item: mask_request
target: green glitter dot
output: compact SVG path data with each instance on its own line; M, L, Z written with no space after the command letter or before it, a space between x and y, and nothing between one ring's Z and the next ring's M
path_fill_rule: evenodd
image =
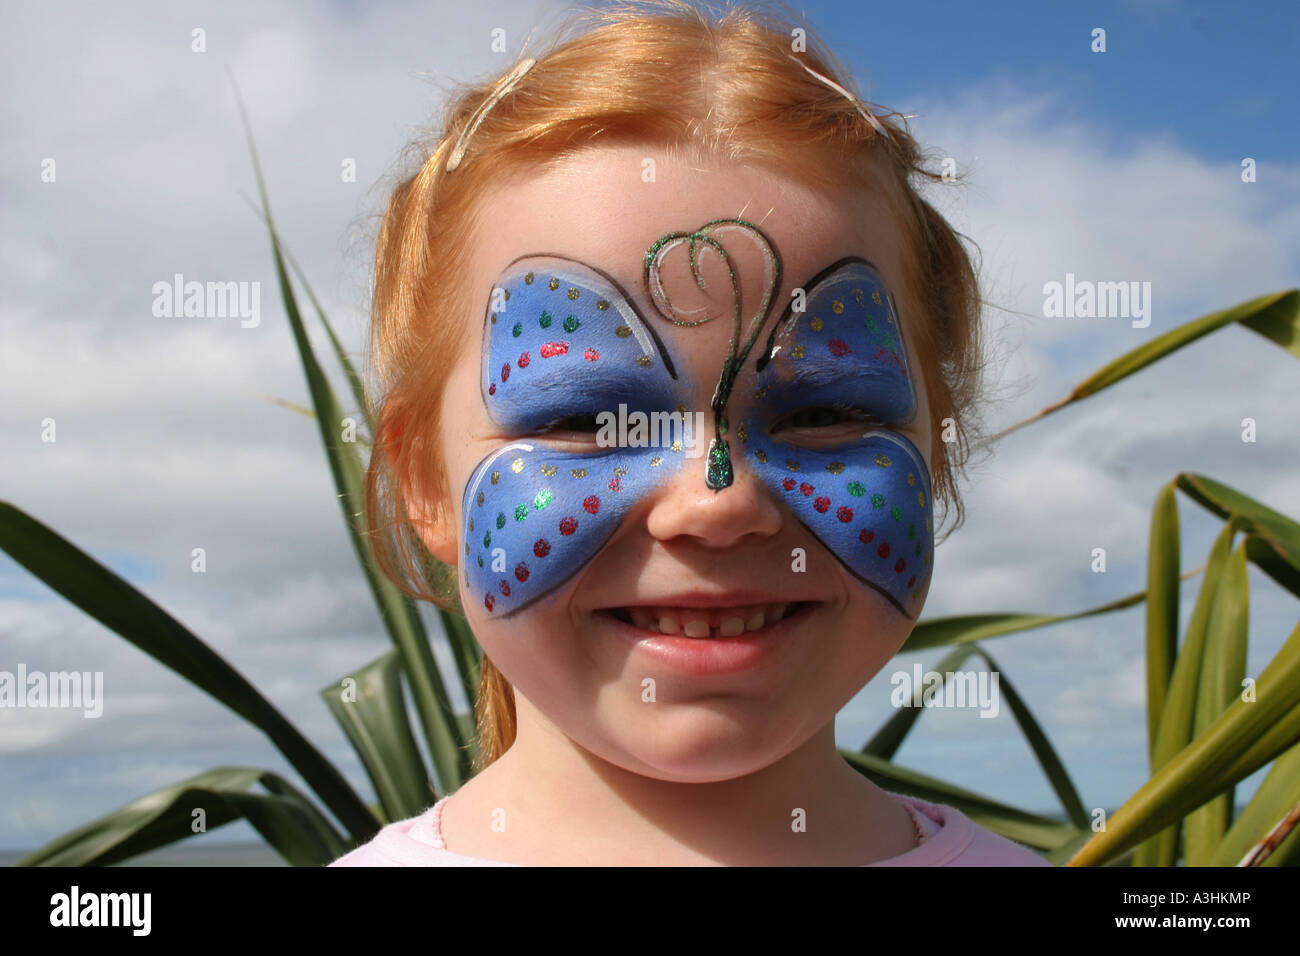
M873 508L879 509L884 507L885 503L885 499L883 495L879 494L873 494L871 497L871 501Z
M894 506L891 510L892 517L896 520L901 521L902 517L902 512L900 507Z
M536 494L533 505L534 509L540 511L547 507L552 499L552 492L544 489Z
M516 323L512 329L512 335L517 338L521 336L523 331L522 323Z
M552 322L552 317L549 311L543 310L539 319L539 324L541 328L548 328Z
M514 516L516 521L522 521L528 516L528 508L526 504L518 504L515 509Z
M565 331L571 333L577 330L580 324L576 316L570 315L563 321L563 327Z
M479 555L477 559L478 566L481 568L484 567L484 560L482 556L483 555Z
M496 519L496 526L499 530L505 526L507 520L504 513L499 513Z
M484 536L483 543L484 548L491 548L491 537L490 532L486 532Z
M850 494L856 497L862 497L865 493L865 487L860 481L853 481L848 484L847 489Z
M896 349L896 341L892 335L887 335L882 342L883 347L892 350Z
M908 539L914 539L916 534L914 524L909 524L907 531Z
M712 441L708 454L708 461L706 469L706 484L710 489L719 490L730 486L734 480L734 474L728 444L725 440L719 443L715 437Z
M867 326L869 330L873 331L873 332L877 330L875 322L872 316L868 315L865 321Z

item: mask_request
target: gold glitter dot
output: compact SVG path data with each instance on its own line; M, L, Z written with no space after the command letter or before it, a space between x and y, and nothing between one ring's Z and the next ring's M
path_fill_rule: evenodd
M760 462L765 463L768 461L768 455L763 449L759 449L755 451L755 456Z
M570 287L567 292L567 297L571 300L577 300L579 297L579 290L574 287Z
M928 550L924 557L924 563L928 566L930 563L931 558L931 554Z
M845 465L841 462L833 462L827 465L827 471L833 474L840 474L844 471Z
M677 412L682 415L686 415L688 413L688 409L687 405L683 403L678 405L676 409Z
M495 324L497 321L497 315L494 311L490 317L491 324Z
M548 477L554 476L557 471L557 467L552 464L547 463L542 466L541 470L543 474Z
M468 521L468 527L470 532L474 532L474 522L471 517Z
M801 344L793 347L790 351L791 357L795 359L800 359L806 356L806 348Z
M885 454L877 454L874 459L876 464L881 467L889 467L891 464L891 460Z
M838 315L843 313L844 309L844 303L840 300L834 300L832 304L832 311Z
M479 492L476 498L476 504L480 506L484 503L485 497L483 492Z
M512 471L517 474L521 473L524 468L524 462L522 458L517 458L512 461L511 466Z
M853 297L859 305L865 305L865 298L863 290L860 288L853 288L852 293Z
M622 477L626 475L626 470L621 467L616 467L613 471L614 477Z
M534 273L530 271L525 275L524 280L525 284L531 285L534 280Z
M491 484L495 485L499 483L500 477L500 473L494 471L491 476L490 480Z
M819 317L814 317L809 324L811 329L816 332L820 332L823 328L823 320Z
M882 304L882 299L879 290L873 290L872 295L872 300L877 304Z
M797 461L791 460L786 460L785 464L787 468L791 471L800 471L800 465Z
M653 363L652 356L644 355L638 358L638 365L642 367L650 367Z
M914 486L915 482L915 475L909 472L907 476L907 482L909 486Z
M671 446L671 450L676 453L681 453L683 446L681 440L677 440L672 442Z
M621 338L628 338L632 333L632 329L626 325L621 325L616 328L616 335Z
M744 422L737 427L737 438L743 443L747 441L748 435L747 429Z
M657 467L661 464L663 459L659 456L653 456L650 461L650 465L653 467Z
M929 517L925 521L925 526L927 532L931 531L931 523Z
M918 502L919 507L925 507L925 498L924 493L918 492L917 496Z
M468 542L465 542L465 553L467 556L470 552L470 547ZM468 575L468 571L466 571L466 578Z
M573 478L577 479L586 477L588 473L585 468L575 468L570 471Z
M559 286L559 282L558 278L552 277L548 283L548 287L551 291L555 291Z
M511 291L508 287L503 290L503 300L507 302L511 295Z
M766 397L769 390L770 386L764 386L756 391L756 397L760 399Z
M606 310L610 307L610 303L606 300L600 298L597 302L596 306L598 310ZM623 334L620 329L620 335Z

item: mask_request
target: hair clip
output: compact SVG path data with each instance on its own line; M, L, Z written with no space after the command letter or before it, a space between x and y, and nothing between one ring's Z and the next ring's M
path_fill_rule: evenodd
M456 142L446 166L446 172L454 171L460 165L470 140L488 113L517 83L537 62L535 58L529 58L518 62L497 88L477 110Z
M863 104L859 99L842 86L810 67L792 53L786 53L809 73L837 92L850 100L858 111L878 133L888 139L892 139L887 129Z

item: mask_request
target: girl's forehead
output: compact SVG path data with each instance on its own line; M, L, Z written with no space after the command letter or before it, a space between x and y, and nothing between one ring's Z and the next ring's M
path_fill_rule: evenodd
M607 275L670 339L689 332L693 344L704 345L706 326L683 329L660 317L647 284L646 258L651 246L669 235L699 233L709 222L734 217L753 223L770 244L779 262L779 282L772 297L771 315L779 315L795 294L829 265L852 255L872 262L895 295L902 296L900 234L883 195L873 190L825 192L773 171L738 163L689 164L645 148L618 146L586 151L547 171L521 179L494 190L481 206L473 252L469 259L478 306L485 310L510 265L527 256L559 256L583 263ZM733 304L729 272L734 276L742 298L742 321L755 314L767 293L763 245L737 231L713 234L726 259L706 242L680 243L662 256L657 278L677 309L709 311L720 325L728 326ZM696 288L695 268L707 289Z

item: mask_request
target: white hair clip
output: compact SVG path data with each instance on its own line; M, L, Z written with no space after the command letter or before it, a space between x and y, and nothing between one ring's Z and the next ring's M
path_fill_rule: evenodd
M446 171L454 171L460 165L470 140L488 113L537 62L535 58L528 58L517 63L492 94L479 107L456 142L446 166Z
M887 129L863 104L859 99L842 86L810 67L792 53L786 53L798 63L809 73L834 90L850 100L858 111L876 131L887 139L891 138Z

